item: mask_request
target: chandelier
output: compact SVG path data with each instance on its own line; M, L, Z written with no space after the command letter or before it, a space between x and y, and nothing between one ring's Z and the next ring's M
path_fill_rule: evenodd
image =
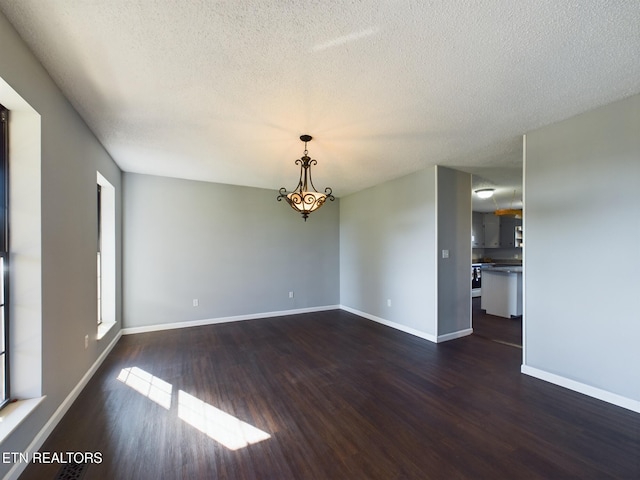
M319 193L313 184L311 176L311 166L317 164L316 160L312 159L308 156L307 143L313 139L310 135L301 135L300 139L305 145L303 156L294 163L300 165L300 175L298 184L292 192L288 192L284 187L280 188L277 200L280 201L284 198L293 209L301 214L305 221L305 223L310 213L318 209L324 204L327 199L332 201L336 199L332 194L332 188L325 188L325 193Z

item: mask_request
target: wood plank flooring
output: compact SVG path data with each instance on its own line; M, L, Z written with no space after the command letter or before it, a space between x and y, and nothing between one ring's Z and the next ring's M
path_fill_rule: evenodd
M474 335L438 345L341 311L316 313L126 336L122 338L40 450L52 452L102 452L102 464L88 464L84 479L108 480L181 479L298 479L302 480L367 479L565 479L640 478L640 415L520 374L521 350ZM202 413L220 410L268 434L270 438L233 450L210 437L217 435L184 416L182 398L195 399ZM54 479L61 465L30 465L23 474L22 480ZM123 369L134 369L147 379L148 386L124 381Z
M503 343L509 345L522 347L522 317L513 317L509 319L493 315L487 314L481 307L481 297L472 298L472 326L475 335L483 337L490 340Z

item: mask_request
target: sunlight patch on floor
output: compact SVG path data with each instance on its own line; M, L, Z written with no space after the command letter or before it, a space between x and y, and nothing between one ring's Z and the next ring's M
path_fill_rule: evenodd
M148 398L169 411L171 405L172 389L172 385L157 377L137 367L131 367L122 369L117 379Z
M231 450L236 450L270 438L269 434L229 414L224 412L201 400L181 390L178 393L178 417Z
M178 417L232 451L271 438L269 434L183 391L178 390ZM171 409L173 386L165 381L137 367L122 368L117 378L121 382L138 392L167 410Z

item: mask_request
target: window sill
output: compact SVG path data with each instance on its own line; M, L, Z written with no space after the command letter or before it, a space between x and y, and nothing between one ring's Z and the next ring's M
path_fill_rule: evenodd
M17 428L46 397L42 395L42 397L16 401L8 405L0 411L0 444Z
M103 338L111 329L113 327L116 325L116 322L103 322L98 326L97 339L99 340Z

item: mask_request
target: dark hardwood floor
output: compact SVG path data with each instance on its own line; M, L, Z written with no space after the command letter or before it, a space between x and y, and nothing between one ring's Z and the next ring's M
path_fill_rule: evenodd
M488 314L481 308L481 297L472 298L472 325L475 335L497 342L503 343L507 345L522 347L522 317L513 317L509 319Z
M326 312L142 334L123 337L40 450L47 452L101 452L102 463L87 465L84 479L140 480L145 479L367 479L563 479L640 478L640 415L521 374L521 350L474 335L437 345L339 310ZM55 479L61 465L32 464L23 472L22 479ZM244 422L246 446L238 445L229 416L217 421L217 427L204 425L221 414L215 408ZM232 442L219 437L223 422ZM255 437L253 427L269 438Z

